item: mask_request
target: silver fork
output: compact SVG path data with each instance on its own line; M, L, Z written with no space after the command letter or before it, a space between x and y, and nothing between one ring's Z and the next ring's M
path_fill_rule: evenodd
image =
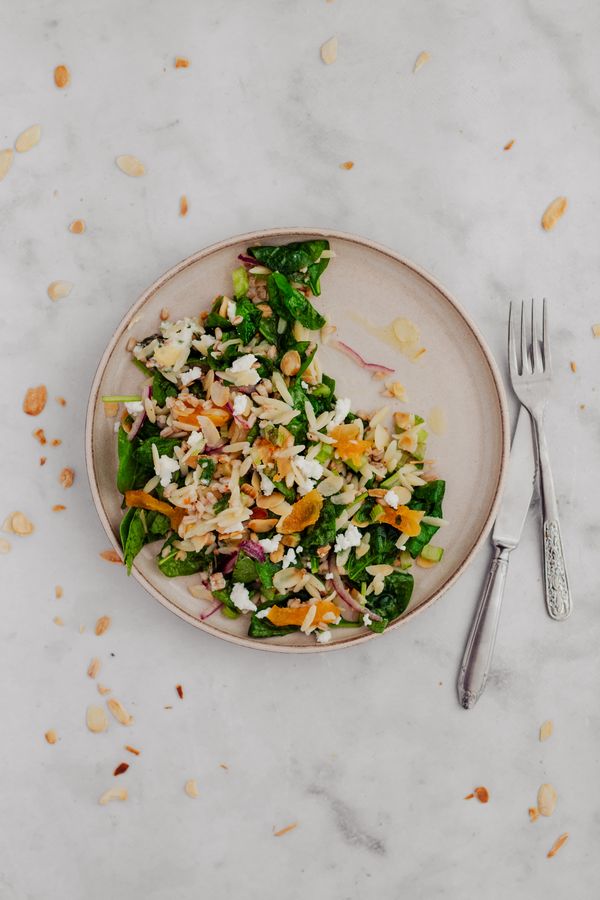
M510 310L509 345L509 368L513 388L518 398L530 414L533 424L540 477L540 489L542 502L544 575L545 597L547 610L552 619L561 620L567 618L573 609L565 561L555 492L543 422L551 381L552 374L547 315L547 302L543 300L543 318L541 339L534 300L532 298L530 316L527 315L525 303L521 303L520 340L517 340L516 317L512 302Z

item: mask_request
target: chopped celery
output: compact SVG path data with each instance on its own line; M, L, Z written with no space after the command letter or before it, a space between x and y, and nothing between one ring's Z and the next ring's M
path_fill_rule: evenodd
M377 521L379 517L384 511L383 507L377 503L372 509L371 514L371 521L373 522Z
M249 287L249 281L248 274L245 267L241 266L232 271L232 277L234 294L237 299L243 297L247 294Z
M391 488L398 484L400 480L400 475L399 471L397 471L391 475L387 478L381 482L381 488Z
M400 568L403 570L410 568L412 564L412 558L409 552L403 549L400 554Z
M101 398L102 402L108 403L111 402L137 402L141 401L141 395L103 395Z
M316 459L319 463L324 464L332 457L333 453L333 449L332 445L328 444L322 444L321 448L318 454L316 455Z
M417 439L419 443L423 443L427 440L428 434L428 432L424 429L420 429L417 433Z
M221 611L223 615L229 618L234 619L238 617L240 613L236 610L232 609L224 604L221 608Z
M421 551L421 556L425 559L432 562L439 562L443 555L444 551L442 548L438 547L428 544Z

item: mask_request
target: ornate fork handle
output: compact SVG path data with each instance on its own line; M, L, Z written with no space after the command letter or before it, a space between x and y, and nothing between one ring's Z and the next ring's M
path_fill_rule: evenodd
M555 620L567 619L572 610L572 602L567 573L562 541L555 490L543 425L543 410L532 415L539 463L543 526L544 575L545 597L548 614Z

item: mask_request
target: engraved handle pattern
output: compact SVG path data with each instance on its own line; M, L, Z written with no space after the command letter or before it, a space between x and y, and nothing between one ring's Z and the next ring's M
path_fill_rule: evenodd
M547 608L551 617L558 620L568 617L571 612L571 600L564 557L560 528L558 520L546 520L544 524L544 571Z

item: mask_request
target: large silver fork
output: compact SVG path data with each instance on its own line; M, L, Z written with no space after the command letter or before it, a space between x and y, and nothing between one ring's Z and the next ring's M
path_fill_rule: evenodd
M542 528L543 546L545 598L548 613L553 619L560 620L570 616L572 604L565 561L555 492L543 422L551 381L552 374L547 315L547 304L544 298L541 340L534 300L531 301L530 316L526 310L525 303L521 303L520 328L520 340L517 340L516 314L512 302L510 310L509 345L509 368L513 388L517 396L530 414L533 424L540 479L543 524Z

